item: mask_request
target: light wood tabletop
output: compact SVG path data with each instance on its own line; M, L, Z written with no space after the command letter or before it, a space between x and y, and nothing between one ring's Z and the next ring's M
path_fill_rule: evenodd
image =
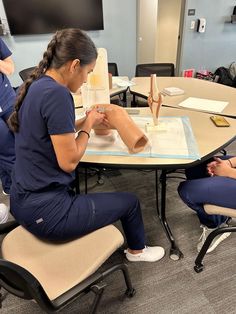
M120 81L121 81L122 84L122 81L127 81L128 83L129 79L127 76L122 76L114 77L113 75L112 80L112 87L109 91L110 95L110 97L112 97L116 95L118 95L127 91L128 87L128 85L124 86L120 86L119 84L115 84Z
M189 117L195 139L197 143L200 157L203 160L213 155L231 143L236 137L236 119L227 118L230 124L230 127L216 127L210 119L211 114L195 111L165 107L161 107L160 116L185 116ZM117 166L127 168L157 168L161 169L176 168L185 168L201 161L198 160L186 159L158 158L143 157L132 155L127 156L95 155L86 155L86 152L81 161L83 163L94 164L92 165ZM138 110L140 115L150 115L150 111L149 108L128 108L129 112L133 111L136 115Z
M160 92L167 87L176 87L184 90L184 94L175 96L168 96L163 97L163 104L169 106L173 106L177 108L183 108L177 105L188 98L193 97L213 100L220 101L228 102L228 104L225 108L220 114L225 116L236 117L236 88L231 87L224 85L194 78L176 77L157 77L157 84ZM131 80L136 84L130 87L130 93L141 96L148 97L150 89L150 77L136 77Z

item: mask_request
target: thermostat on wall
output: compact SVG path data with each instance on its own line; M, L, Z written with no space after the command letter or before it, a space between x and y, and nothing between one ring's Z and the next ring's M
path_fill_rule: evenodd
M181 89L176 87L167 87L163 89L163 93L168 95L171 96L184 94L184 90Z

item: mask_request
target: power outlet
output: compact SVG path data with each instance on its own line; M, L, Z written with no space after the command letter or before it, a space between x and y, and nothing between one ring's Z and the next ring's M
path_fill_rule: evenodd
M195 29L195 22L196 21L192 20L190 26L190 27L191 30Z

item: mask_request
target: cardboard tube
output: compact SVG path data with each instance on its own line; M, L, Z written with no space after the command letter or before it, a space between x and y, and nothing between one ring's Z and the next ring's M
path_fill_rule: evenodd
M125 110L121 107L116 105L110 104L100 104L95 107L102 112L104 112L109 123L112 129L116 129L118 132L122 140L128 148L130 153L137 153L142 151L148 142L148 139L142 131L134 122ZM107 129L100 127L96 127L94 130L96 134L101 135L101 130L107 131Z

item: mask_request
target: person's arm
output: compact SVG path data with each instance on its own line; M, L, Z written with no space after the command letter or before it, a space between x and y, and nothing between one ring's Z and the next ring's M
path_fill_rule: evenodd
M3 60L0 60L0 72L1 72L6 75L8 75L13 74L14 70L14 63L11 57L11 56L8 57Z
M84 128L84 123L86 120L87 115L89 114L91 110L90 110L86 112L86 116L82 118L75 121L75 127L76 131L78 131ZM99 122L98 124L99 126L107 129L107 128L111 128L111 127L107 119L105 112L104 112L103 119L102 123ZM98 112L103 113L103 112L102 112L98 110L97 110L97 106L94 106L94 110L96 109ZM97 125L93 125L94 128Z
M232 157L227 160L230 164L232 168L236 168L236 157Z
M82 118L75 121L75 127L76 131L82 130L80 129L82 128L84 123L86 119L86 116Z
M229 159L223 160L217 157L214 157L215 161L214 161L209 164L208 165L208 172L210 175L217 176L225 176L231 178L236 179L236 168L234 167L236 163L236 157L233 157Z
M92 110L82 122L81 121L80 127L81 127L77 137L75 138L75 133L70 133L55 135L51 135L51 138L59 167L64 171L69 173L75 170L75 169L85 152L89 138L89 134L93 126L96 124L102 123L104 119L104 115L96 111L98 110Z

